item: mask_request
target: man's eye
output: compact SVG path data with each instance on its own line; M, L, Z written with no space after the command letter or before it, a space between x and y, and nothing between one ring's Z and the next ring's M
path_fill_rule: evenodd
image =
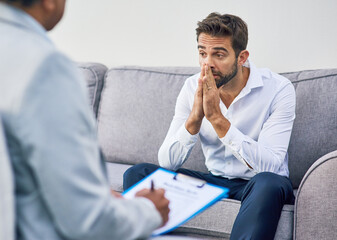
M199 55L203 57L206 55L204 52L199 52Z
M225 56L222 54L217 54L216 56L219 58L223 58Z

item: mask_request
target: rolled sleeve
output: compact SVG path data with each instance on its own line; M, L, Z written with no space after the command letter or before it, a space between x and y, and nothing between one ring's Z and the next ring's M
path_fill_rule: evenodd
M193 147L198 140L198 134L192 136L186 129L185 124L178 123L180 126L176 132L172 136L168 135L159 150L158 154L158 158L160 166L168 169L175 170L177 169L186 161L190 154ZM176 121L173 121L170 129L175 128ZM173 131L170 132L173 133Z
M242 145L246 138L247 137L232 124L231 125L226 135L222 138L220 138L221 142L228 148L229 148L234 156L241 162L248 167L247 162L248 161L243 158L242 150L243 152Z
M196 142L197 142L198 138L198 134L193 135L188 132L185 126L185 124L183 124L183 125L179 130L177 133L177 138L181 144L187 148L189 148L193 147Z

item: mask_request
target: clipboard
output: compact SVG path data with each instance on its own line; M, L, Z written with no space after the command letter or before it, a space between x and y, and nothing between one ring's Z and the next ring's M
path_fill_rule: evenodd
M178 173L173 172L165 169L160 168L127 190L123 194L124 198L129 199L134 198L135 194L142 189L151 187L151 182L154 182L155 188L161 188L165 189L165 196L170 202L170 210L168 222L163 226L155 230L152 234L152 236L162 235L171 231L188 221L221 199L228 197L228 189L208 183L205 181L192 177Z

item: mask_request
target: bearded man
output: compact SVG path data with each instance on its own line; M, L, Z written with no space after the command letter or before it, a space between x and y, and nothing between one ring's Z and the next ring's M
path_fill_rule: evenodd
M229 189L229 198L241 201L241 207L232 230L231 239L274 239L275 234L282 209L284 204L293 204L294 200L292 185L289 179L288 160L287 150L295 117L295 89L289 80L267 69L259 69L248 59L249 53L246 49L248 41L248 32L246 23L237 16L225 14L212 13L199 23L196 29L201 72L187 79L179 95L176 103L175 114L166 137L158 153L159 163L161 167L192 176ZM187 160L199 137L209 173L204 173L181 168L182 164ZM126 189L147 175L156 170L160 166L144 163L130 168L124 175L124 188Z

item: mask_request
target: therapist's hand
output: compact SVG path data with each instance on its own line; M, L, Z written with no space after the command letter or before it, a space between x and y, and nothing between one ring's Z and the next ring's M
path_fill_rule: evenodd
M123 198L123 197L120 193L113 190L111 190L111 195L117 198Z
M169 218L169 216L168 216L170 211L169 206L169 201L165 196L165 190L163 189L156 189L151 191L150 189L144 189L136 193L136 196L139 197L144 197L148 199L153 202L153 203L160 214L162 218L162 226L166 224Z

